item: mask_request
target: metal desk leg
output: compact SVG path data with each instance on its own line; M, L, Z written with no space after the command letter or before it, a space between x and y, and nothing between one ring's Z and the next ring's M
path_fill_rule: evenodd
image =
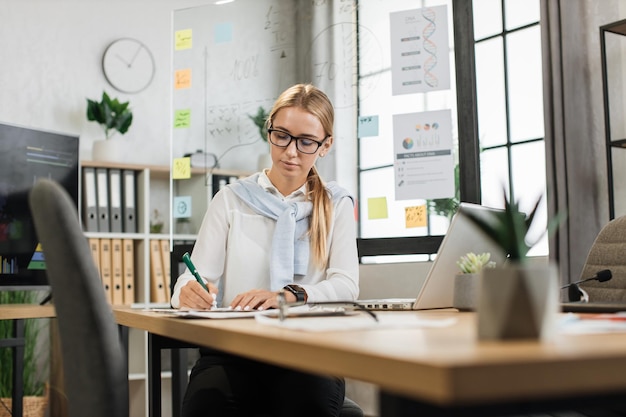
M188 357L186 349L179 349L173 348L171 351L172 375L172 417L181 417L182 411L182 402L188 382L187 371L187 357Z
M24 320L20 319L13 320L13 327L15 338L15 343L12 349L14 357L13 362L13 381L12 404L12 416L22 417L23 413L23 383L24 355L25 347L24 324Z
M149 417L161 417L161 358L160 354L161 348L159 343L160 337L149 333L148 334L148 377Z

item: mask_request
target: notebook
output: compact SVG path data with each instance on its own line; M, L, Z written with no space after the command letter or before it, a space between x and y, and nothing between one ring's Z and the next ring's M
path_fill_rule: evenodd
M470 203L462 202L454 216L423 284L416 298L394 298L359 300L359 304L369 309L378 310L417 310L447 308L451 308L453 304L454 278L456 274L460 272L457 263L460 257L470 252L478 254L486 252L491 253L491 260L495 261L497 265L501 265L506 259L506 254L480 230L476 227L464 213L471 212L479 216L486 216L491 211L498 210Z

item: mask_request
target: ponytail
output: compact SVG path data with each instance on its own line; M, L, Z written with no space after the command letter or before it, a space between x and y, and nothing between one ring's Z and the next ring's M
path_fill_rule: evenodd
M326 263L327 243L327 239L331 224L332 214L332 205L330 197L322 180L315 166L313 166L309 172L307 179L307 192L308 198L312 203L313 207L310 221L309 232L311 250L314 264L323 269Z

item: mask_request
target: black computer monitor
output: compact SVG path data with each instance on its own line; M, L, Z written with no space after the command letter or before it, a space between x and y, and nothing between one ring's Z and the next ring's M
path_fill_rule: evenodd
M64 187L77 205L78 203L79 177L79 136L32 129L14 125L0 124L0 290L49 289L45 268L45 260L36 234L29 207L28 196L32 187L39 178L53 179ZM51 222L56 220L50 217Z

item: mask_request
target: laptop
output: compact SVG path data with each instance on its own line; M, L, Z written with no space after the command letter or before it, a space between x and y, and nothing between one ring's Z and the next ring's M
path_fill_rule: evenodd
M626 303L614 302L565 302L561 304L561 311L565 312L580 313L609 313L626 312Z
M472 222L465 213L471 212L478 216L488 216L490 212L498 211L500 210L470 203L462 202L454 216L438 250L436 257L416 298L393 298L358 300L359 304L366 308L374 310L417 310L451 308L453 304L454 280L456 275L460 272L457 262L462 256L470 252L478 254L486 252L491 253L491 260L500 266L505 260L507 255L479 229Z

